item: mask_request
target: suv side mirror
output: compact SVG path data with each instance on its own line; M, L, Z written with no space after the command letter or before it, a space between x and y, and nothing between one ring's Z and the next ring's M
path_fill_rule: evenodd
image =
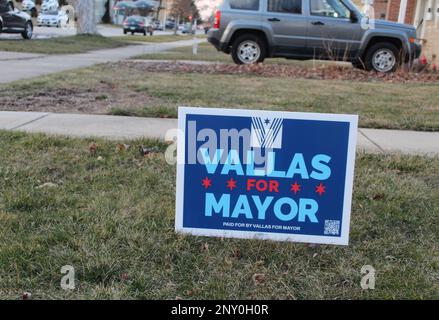
M350 20L353 24L354 23L358 22L358 17L356 12L352 10L350 12Z

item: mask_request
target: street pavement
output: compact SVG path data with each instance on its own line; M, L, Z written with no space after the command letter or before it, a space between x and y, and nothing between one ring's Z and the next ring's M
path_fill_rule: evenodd
M35 26L33 39L47 39L57 37L63 37L76 35L76 27L70 26L60 28L52 27L41 27ZM102 24L97 26L99 34L105 37L113 37L124 36L122 26L112 25L104 25ZM0 40L18 40L23 41L21 34L0 34ZM172 35L174 30L154 30L154 36L159 35ZM199 29L196 34L202 34L205 32Z
M177 119L170 119L114 116L106 115L68 114L28 112L5 112L0 112L0 129L11 130L17 130L32 133L43 133L55 135L89 138L96 137L114 140L133 139L144 137L165 140L171 140L165 136L169 130L177 128ZM358 132L357 150L366 152L382 154L395 153L435 156L439 156L439 132L429 132L394 130L372 129L360 128Z
M21 59L14 59L11 53L0 52L0 69L2 72L0 79L0 83L7 83L19 80L28 79L49 74L86 67L101 63L114 62L135 57L139 55L150 53L155 53L170 50L180 47L188 46L192 45L194 40L186 40L162 43L137 44L118 48L97 50L79 54L55 55L34 55L28 54L24 60L23 55L25 54L20 54ZM200 43L206 41L204 38L195 40Z

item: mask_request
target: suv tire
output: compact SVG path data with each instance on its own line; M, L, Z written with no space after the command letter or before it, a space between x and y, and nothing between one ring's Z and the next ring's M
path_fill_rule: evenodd
M365 70L369 71L374 70L378 72L387 73L395 71L400 65L400 50L396 46L391 43L384 42L380 42L373 45L367 50L364 61Z
M237 37L234 41L232 47L231 53L233 60L236 64L250 64L263 62L266 56L266 46L263 40L258 36L254 34L244 34Z

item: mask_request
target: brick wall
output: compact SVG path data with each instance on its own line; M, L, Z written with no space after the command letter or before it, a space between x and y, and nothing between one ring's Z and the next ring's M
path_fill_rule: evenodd
M417 2L416 0L408 0L407 3L407 7L405 19L405 23L409 24L413 24L414 22L416 8Z
M375 19L386 19L387 9L388 4L389 0L375 0L374 3L373 8L374 6Z
M398 20L400 5L400 0L389 0L387 10L387 20L393 21L397 21Z
M436 64L439 64L439 22L437 24L436 22L432 20L433 21L426 21L424 37L425 41L423 44L423 51L425 54L429 62L431 62L433 57L433 56L437 56L435 60Z
M393 21L397 22L398 21L400 6L400 0L389 0L387 8L387 14L386 16L387 20ZM405 21L404 22L408 24L413 24L416 8L416 0L407 0L407 8L406 12Z

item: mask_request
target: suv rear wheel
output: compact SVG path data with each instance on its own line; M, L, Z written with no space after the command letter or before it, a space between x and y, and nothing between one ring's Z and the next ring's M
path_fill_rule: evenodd
M253 34L244 34L236 38L232 45L231 55L233 59L236 64L251 64L256 63L263 62L266 56L266 49L264 41L258 36Z
M396 46L391 43L381 42L373 45L368 49L365 58L365 69L369 71L372 70L385 73L392 72L400 65L400 52Z

